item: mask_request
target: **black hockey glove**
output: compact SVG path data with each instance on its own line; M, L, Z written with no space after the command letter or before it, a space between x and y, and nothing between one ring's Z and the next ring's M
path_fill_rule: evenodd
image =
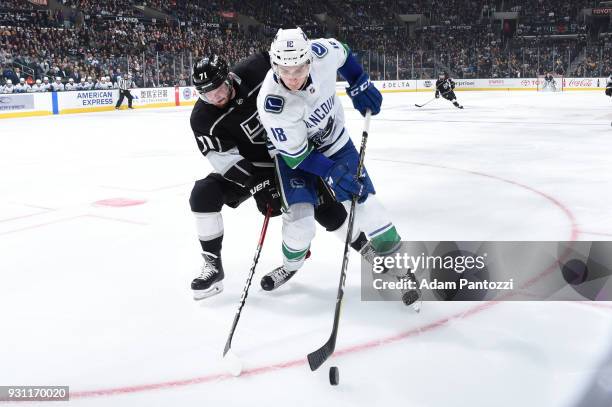
M438 91L436 91L435 96L436 99L440 97L440 92Z
M605 93L607 96L612 97L612 87L608 87L607 89L606 87Z
M265 215L268 207L272 208L271 218L280 215L282 206L280 197L280 193L276 187L274 174L271 170L269 173L255 174L249 183L248 187L256 202L258 210Z

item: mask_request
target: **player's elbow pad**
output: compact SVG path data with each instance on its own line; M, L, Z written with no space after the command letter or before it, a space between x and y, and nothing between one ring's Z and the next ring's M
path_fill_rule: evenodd
M223 175L224 178L239 185L244 187L248 184L252 177L254 172L254 168L251 162L245 159L243 159L238 162L229 168Z

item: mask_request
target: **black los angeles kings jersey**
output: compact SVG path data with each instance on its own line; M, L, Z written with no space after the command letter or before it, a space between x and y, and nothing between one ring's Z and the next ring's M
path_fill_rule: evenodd
M439 92L443 94L452 91L455 87L455 83L452 79L448 78L444 78L446 79L438 79L436 82L436 92Z
M268 71L271 67L268 52L262 52L250 56L240 62L230 69L230 77L236 93L234 98L223 108L218 108L199 99L193 109L190 120L191 126L199 148L203 155L207 157L215 170L227 179L244 187L251 174L254 166L274 166L266 145L266 135L265 130L259 119L256 102L259 90Z

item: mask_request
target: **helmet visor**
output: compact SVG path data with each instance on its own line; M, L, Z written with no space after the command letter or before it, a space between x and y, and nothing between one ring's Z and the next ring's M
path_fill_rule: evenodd
M303 64L295 66L286 66L276 65L276 73L283 79L298 79L306 77L310 72L310 63L307 62Z

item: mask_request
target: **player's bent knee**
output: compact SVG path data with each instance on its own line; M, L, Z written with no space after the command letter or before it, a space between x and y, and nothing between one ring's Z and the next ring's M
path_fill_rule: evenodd
M190 205L192 212L204 213L209 212L220 212L223 205L223 192L221 186L213 179L208 177L203 179L196 181L193 187L189 200Z
M334 201L327 203L323 203L316 208L314 214L315 220L329 232L333 232L341 227L347 218L347 212L343 204Z
M310 204L300 203L291 205L288 212L283 215L283 242L288 246L294 249L302 249L308 247L315 235L316 229L314 215L314 207Z

